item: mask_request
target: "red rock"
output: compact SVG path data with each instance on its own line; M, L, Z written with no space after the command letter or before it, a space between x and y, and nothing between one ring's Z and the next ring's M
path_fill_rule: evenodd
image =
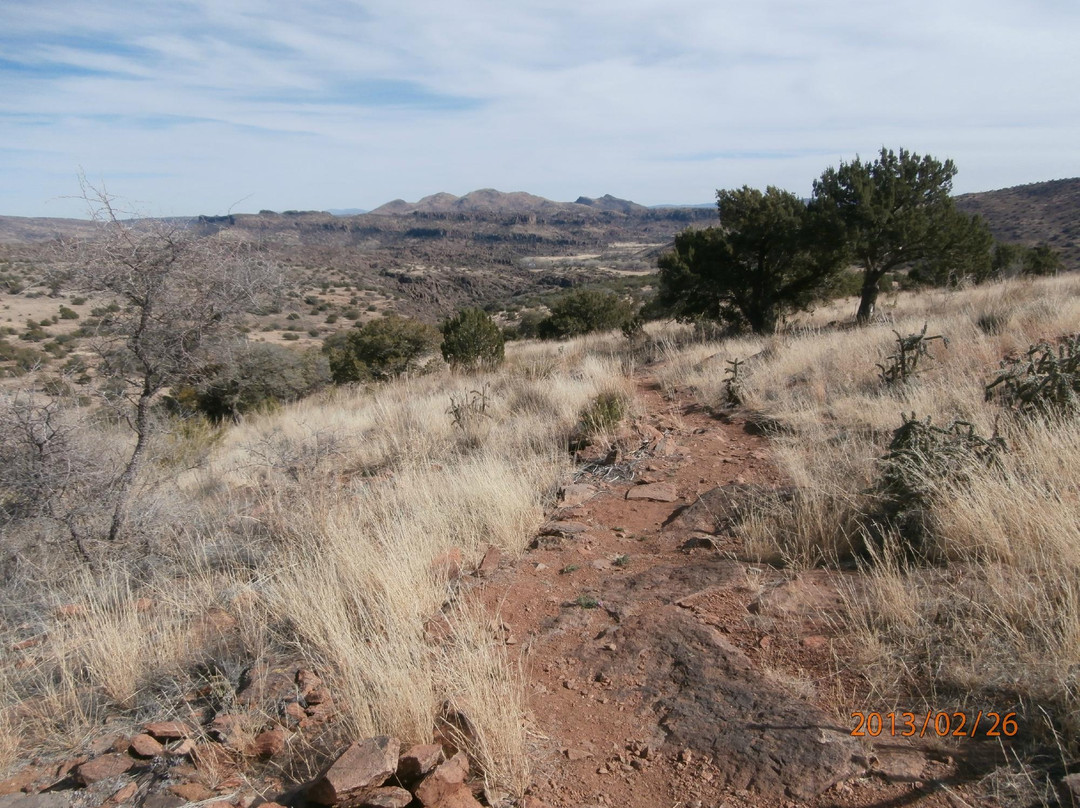
M318 705L331 700L330 691L325 687L320 685L307 691L304 697L306 702L310 706Z
M442 786L437 793L430 794L425 798L417 794L425 808L482 808L481 804L476 800L468 786L463 783Z
M501 551L496 545L490 545L487 549L481 561L477 571L482 576L488 575L497 570L501 562Z
M458 752L452 758L438 766L422 781L415 791L415 795L426 806L457 805L451 799L453 794L462 787L471 798L471 793L463 784L464 780L468 773L469 767L467 756L462 752Z
M447 551L435 557L431 562L430 569L436 576L445 577L452 580L458 578L461 574L463 560L462 551L456 547L452 547Z
M14 643L11 647L11 651L20 651L35 647L43 642L46 636L47 635L41 635L30 638Z
M210 799L215 793L202 784L194 782L188 782L175 785L169 787L169 791L175 795L189 802L199 802Z
M276 727L261 733L255 738L250 751L253 756L261 758L269 758L279 754L284 750L288 737L286 731L280 727Z
M189 738L181 741L168 749L168 754L175 757L191 755L196 750L196 742Z
M103 754L110 751L117 752L122 752L126 751L129 745L129 740L127 736L123 734L111 734L100 736L89 743L87 748L91 756L95 756Z
M224 746L235 751L244 751L250 745L251 737L249 732L247 719L244 715L223 713L216 716L210 724L210 729L217 737Z
M287 717L295 720L300 721L307 717L307 714L302 706L296 702L290 702L283 707L283 714Z
M828 640L826 637L819 635L809 635L811 636L804 637L801 642L802 646L808 649L817 649L825 647L828 645Z
M122 774L129 770L134 764L134 760L125 754L112 753L92 759L78 766L76 772L77 779L85 785L90 785L101 780Z
M160 721L146 724L143 728L144 732L159 740L177 740L190 737L191 733L191 729L185 724L179 721Z
M19 792L40 778L43 774L42 770L35 766L29 766L10 777L0 782L0 796L5 796Z
M317 778L307 791L307 799L325 805L358 802L375 788L382 785L396 770L400 747L399 740L386 736L381 736L351 745L336 761Z
M306 669L299 669L296 673L295 680L300 696L310 702L308 694L321 687L323 683L320 677L313 671Z
M145 733L136 735L131 739L130 744L131 752L137 756L147 758L159 756L164 753L164 748L162 744L150 735Z
M121 805L129 802L134 797L138 790L138 785L134 782L128 782L110 797L106 804L117 805Z
M568 507L581 504L592 498L596 493L596 488L590 485L578 483L565 486L562 490L561 494L562 504Z
M399 759L397 770L397 777L405 782L414 781L427 774L439 764L443 757L443 749L437 744L422 744L412 746Z
M208 802L204 802L200 808L235 808L232 802L225 800L215 800Z
M68 759L60 763L55 770L55 776L58 778L65 778L70 772L89 760L91 756L83 755ZM121 752L125 749L112 749L113 752ZM104 754L107 750L102 750L100 754Z
M413 796L410 792L400 787L392 786L376 788L361 802L361 808L404 808L412 802Z
M649 500L663 502L675 502L678 498L674 484L668 483L652 483L632 487L627 491L626 499L631 500Z

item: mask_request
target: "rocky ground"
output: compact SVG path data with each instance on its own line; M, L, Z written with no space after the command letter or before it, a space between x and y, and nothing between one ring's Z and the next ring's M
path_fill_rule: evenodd
M524 804L531 808L585 806L963 806L981 804L970 789L996 750L982 741L946 747L934 739L853 738L852 710L887 712L889 705L860 702L860 679L844 666L841 583L854 572L816 570L798 574L743 561L730 527L751 496L791 496L771 458L769 442L736 414L718 418L686 400L669 399L647 380L640 382L645 414L620 436L619 451L588 454L528 553L513 562L489 552L479 570L463 572L460 595L481 600L498 616L501 640L522 651L537 739L536 780ZM151 808L184 806L333 805L465 807L510 802L488 791L451 743L405 749L393 738L348 739L335 732L333 693L301 661L285 660L249 671L226 707L194 696L190 721L159 722L97 738L69 760L40 760L0 784L0 808L142 805ZM213 630L231 631L228 615L221 615ZM438 642L438 616L431 631Z

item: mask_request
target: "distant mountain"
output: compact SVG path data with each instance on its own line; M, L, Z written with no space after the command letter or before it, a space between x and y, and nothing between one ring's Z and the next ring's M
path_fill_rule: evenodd
M423 198L414 204L400 199L390 202L371 211L375 215L405 215L415 213L429 214L476 213L519 214L528 213L551 212L558 209L562 204L526 192L501 192L494 189L479 189L460 197L447 193L437 193Z
M350 216L363 214L369 212L365 209L355 208L346 208L344 209L326 209L325 212L335 216Z
M1070 269L1080 269L1080 177L1028 184L994 191L967 194L956 197L957 206L969 213L978 213L986 220L996 238L1003 241L1018 242L1030 245L1045 243L1061 252L1066 266Z
M635 216L646 214L650 208L628 200L618 198L608 194L598 198L581 196L574 203L558 202L526 192L503 192L493 189L480 189L459 197L445 192L430 195L412 204L398 198L369 212L376 215L444 214L526 214L549 215L557 213L579 213L587 208L598 213L611 213Z
M585 205L598 210L612 211L629 214L640 214L648 211L647 207L633 202L615 197L609 194L606 194L598 199L594 199L582 196L575 201L575 204Z

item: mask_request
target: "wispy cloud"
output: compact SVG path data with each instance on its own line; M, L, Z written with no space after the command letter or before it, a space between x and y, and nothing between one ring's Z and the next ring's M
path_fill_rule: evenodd
M803 193L825 166L890 144L954 158L961 168L957 189L972 190L1076 174L1080 164L1080 105L1073 99L1080 74L1074 51L1080 28L1080 7L1055 0L954 0L904 0L880 5L851 0L733 2L729 0L554 0L513 3L479 0L437 4L422 0L331 1L197 0L135 4L112 0L40 0L5 6L0 56L0 213L80 213L68 201L78 169L109 179L115 192L155 202L162 213L217 212L250 193L251 208L372 207L394 197L415 198L441 189L461 193L482 186L528 190L563 200L609 192L646 202L709 201L716 187L775 184Z

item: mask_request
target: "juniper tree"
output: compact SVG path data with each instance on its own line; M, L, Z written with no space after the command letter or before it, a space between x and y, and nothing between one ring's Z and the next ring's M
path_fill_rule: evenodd
M796 195L770 186L765 192L745 186L741 189L717 191L719 226L702 229L689 229L676 236L674 250L659 259L660 279L658 304L670 314L687 319L702 317L722 321L736 327L747 326L756 333L773 333L787 312L803 308L815 299L840 269L837 230L828 228Z
M930 156L922 156L900 149L899 154L883 147L876 161L864 162L859 158L835 168L828 168L814 184L811 206L842 228L850 258L862 269L863 277L857 320L863 324L873 317L882 278L891 270L921 263L938 264L937 274L949 275L940 265L944 261L959 261L980 266L984 263L980 256L972 256L971 251L986 251L988 264L991 240L980 233L986 225L957 211L950 195L957 166L950 160L940 161Z

